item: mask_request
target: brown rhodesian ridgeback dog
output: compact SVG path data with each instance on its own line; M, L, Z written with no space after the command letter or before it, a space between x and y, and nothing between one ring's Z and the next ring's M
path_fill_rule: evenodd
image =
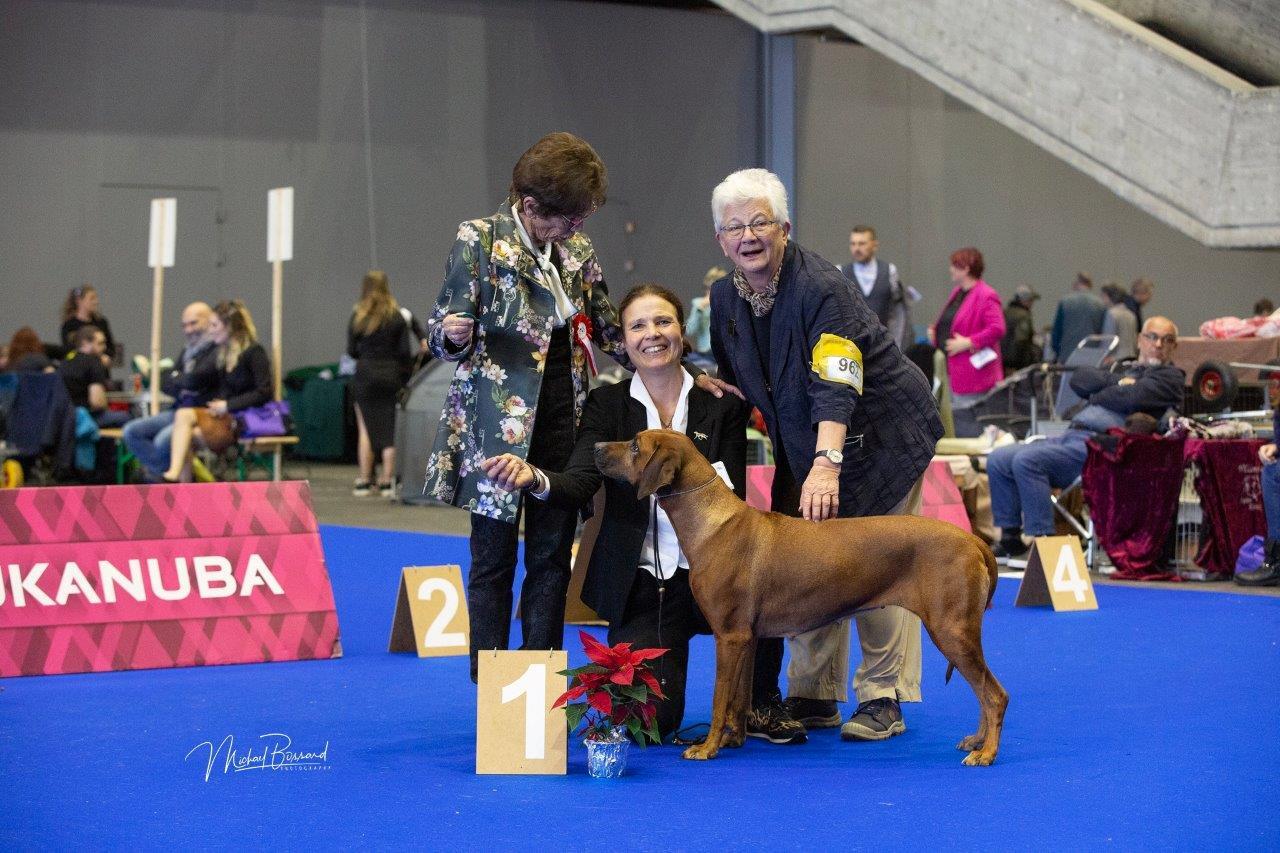
M685 435L667 430L648 430L629 442L602 442L595 445L596 464L604 475L635 484L640 499L656 493L689 562L691 587L716 640L716 675L711 726L706 740L685 750L685 759L711 759L723 747L743 744L756 638L795 636L865 609L898 604L919 616L934 642L949 662L947 681L957 668L975 691L981 708L978 731L958 742L957 748L968 752L964 765L989 765L995 760L1008 696L985 663L981 640L982 617L994 594L998 571L993 553L980 539L950 524L922 517L892 516L825 520L817 523L751 508L733 493Z

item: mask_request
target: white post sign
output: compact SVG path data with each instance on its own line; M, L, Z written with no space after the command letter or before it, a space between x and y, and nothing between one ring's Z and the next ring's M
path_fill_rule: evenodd
M267 260L271 262L292 260L293 238L293 215L294 193L293 187L281 187L269 191L268 206L268 235Z
M161 391L160 368L163 298L163 269L174 266L176 238L176 198L159 198L152 200L149 237L148 264L153 270L153 290L151 336L150 344L149 411L153 416L159 412Z
M158 198L151 201L150 233L148 259L147 265L153 269L158 267L169 268L173 267L175 262L176 208L176 198Z
M275 399L279 400L282 395L282 331L283 297L282 263L292 259L293 237L293 211L294 191L292 187L282 187L269 191L268 204L268 214L267 259L272 265L272 353Z

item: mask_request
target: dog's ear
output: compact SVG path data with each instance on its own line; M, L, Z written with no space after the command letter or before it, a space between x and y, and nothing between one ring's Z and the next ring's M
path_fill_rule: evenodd
M654 450L641 472L637 482L637 496L641 499L647 498L660 488L671 484L675 478L676 468L676 454L661 443L654 443Z

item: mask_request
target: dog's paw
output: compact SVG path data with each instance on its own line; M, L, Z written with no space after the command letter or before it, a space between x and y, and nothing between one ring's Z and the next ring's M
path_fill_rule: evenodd
M978 751L973 751L961 763L966 766L990 766L995 760L995 755L986 755Z
M969 752L979 750L984 746L985 739L977 734L965 737L955 746L959 750Z
M688 747L683 753L683 758L691 760L708 760L714 757L717 751L709 746L705 742Z
M721 748L738 748L742 747L745 741L745 735L735 732L726 732L721 739Z

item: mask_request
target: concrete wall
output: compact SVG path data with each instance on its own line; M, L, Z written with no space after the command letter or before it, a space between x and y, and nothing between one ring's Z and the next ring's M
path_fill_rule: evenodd
M1251 76L1263 79L1274 85L1280 81L1280 4L1271 0L1097 0L1102 4L1133 20L1145 23L1151 22L1176 35L1193 40Z
M899 265L905 280L927 296L915 319L932 322L948 289L947 258L954 249L974 244L986 255L988 281L1008 299L1017 284L1030 284L1044 296L1034 312L1038 323L1048 324L1076 269L1090 271L1098 283L1114 278L1125 284L1142 274L1158 282L1152 309L1170 315L1185 333L1193 333L1203 319L1228 314L1246 314L1261 295L1280 301L1280 251L1211 250L1150 217L1058 159L866 47L804 37L798 46L798 239L834 261L847 262L848 228L861 221L878 228L883 255Z
M769 33L819 31L830 26L869 46L1101 182L1118 195L1207 245L1242 248L1280 246L1280 137L1280 88L1257 88L1093 0L917 0L908 4L879 0L715 0L720 5Z
M706 268L721 256L711 236L708 196L722 175L758 159L758 36L748 25L721 14L544 0L369 1L367 16L372 193L366 184L361 6L352 2L204 0L117 2L3 0L0 13L0 331L5 340L21 324L56 337L59 305L70 287L87 280L100 287L106 315L130 352L145 351L149 337L151 274L145 265L149 198L178 197L177 266L166 275L165 353L179 348L178 309L189 299L245 298L265 336L269 329L270 270L265 258L267 189L291 184L296 190L295 260L285 265L285 365L335 361L345 345L345 324L363 272L375 262L387 270L397 296L421 314L433 303L458 221L492 213L504 199L514 161L539 135L569 129L592 141L611 170L610 200L586 229L597 243L612 290L618 296L635 280L660 280L692 294Z

